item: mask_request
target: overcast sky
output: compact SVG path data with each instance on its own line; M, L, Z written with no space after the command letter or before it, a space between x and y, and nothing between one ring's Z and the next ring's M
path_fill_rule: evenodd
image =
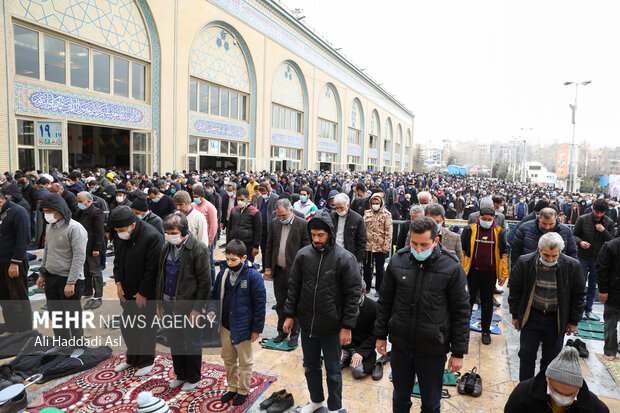
M507 141L519 135L533 143L570 142L572 135L570 105L575 100L575 86L563 86L564 81L593 81L589 86L579 86L576 143L586 141L592 146L620 145L620 1L530 0L511 1L499 0L283 0L286 7L303 9L308 24L337 47L415 113L414 140L421 142L449 140Z

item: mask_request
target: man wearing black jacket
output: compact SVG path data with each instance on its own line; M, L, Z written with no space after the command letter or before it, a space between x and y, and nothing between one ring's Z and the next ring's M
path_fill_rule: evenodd
M380 292L375 328L377 352L386 356L386 340L388 336L392 344L390 359L392 370L394 391L393 396L393 413L409 412L411 407L411 394L416 374L420 385L423 412L439 412L444 369L447 352L452 352L447 369L455 373L463 367L463 355L468 352L470 308L466 277L462 267L455 255L447 251L439 241L437 223L429 217L420 217L411 222L410 246L398 251L389 262Z
M77 197L79 210L76 215L76 220L86 229L88 236L88 240L86 252L84 292L84 297L93 299L85 303L84 309L95 309L100 307L102 303L103 285L102 267L100 258L105 252L106 247L105 234L105 222L103 211L95 206L93 202L93 197L91 193L84 191L79 193Z
M78 209L77 204L77 197L71 192L65 189L63 185L59 183L53 183L50 188L50 193L58 193L67 205L73 216L77 213Z
M9 200L0 192L0 299L7 332L11 333L29 330L32 328L32 313L28 296L27 276L29 264L26 254L29 241L28 235L30 219L25 209Z
M312 244L301 249L298 253L293 263L289 280L287 300L284 309L286 319L283 327L284 333L290 333L296 317L301 327L302 347L306 379L310 395L311 402L302 409L301 413L310 413L324 407L324 397L322 381L321 353L327 374L328 410L338 412L342 407L342 381L340 364L341 346L351 344L351 330L355 327L359 309L359 299L361 288L361 278L353 255L335 243L333 224L326 211L320 211L308 222L308 231Z
M336 210L330 214L336 232L335 237L336 243L350 252L355 256L358 264L358 268L361 269L361 264L365 257L366 249L367 233L363 217L356 212L349 208L349 197L343 193L339 193L334 199Z
M365 211L370 209L369 199L368 199L366 191L367 191L366 187L363 183L358 183L355 187L355 191L356 197L351 203L351 209L363 217Z
M117 365L114 369L118 373L134 365L137 369L134 376L145 376L153 369L156 339L153 329L149 327L155 314L156 283L158 275L159 258L165 238L154 227L137 219L133 211L127 206L117 206L110 215L110 224L117 234L118 240L115 246L114 273L118 296L123 312L123 318L144 317L147 321L147 328L140 330L121 323L121 331L127 346L127 360Z
M597 272L599 292L598 298L601 303L604 303L604 338L605 342L604 349L604 356L607 360L612 361L616 358L616 353L618 350L617 325L620 320L620 238L616 238L603 246L598 256L597 265Z

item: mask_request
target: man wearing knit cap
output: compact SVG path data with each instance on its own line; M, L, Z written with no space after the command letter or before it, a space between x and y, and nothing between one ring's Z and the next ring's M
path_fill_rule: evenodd
M132 319L145 318L149 327L155 314L155 286L158 272L159 256L163 245L164 237L152 226L137 219L135 213L127 206L119 206L113 210L110 216L110 224L118 236L114 261L114 277L117 289L117 293L123 312L123 319ZM132 367L136 368L135 376L143 376L149 373L153 367L156 341L154 332L152 328L141 329L131 328L130 323L121 323L121 331L127 347L127 356L126 361L119 364L113 370L119 372Z
M546 370L542 370L534 377L520 383L512 392L504 408L504 413L543 412L551 411L555 413L569 411L573 413L585 412L604 413L609 412L608 407L602 402L588 388L583 378L579 361L579 353L575 348L566 346L549 365Z
M148 209L148 205L147 201L145 197L137 197L133 203L132 202L131 208L139 219L153 226L159 233L164 234L163 223L162 219Z

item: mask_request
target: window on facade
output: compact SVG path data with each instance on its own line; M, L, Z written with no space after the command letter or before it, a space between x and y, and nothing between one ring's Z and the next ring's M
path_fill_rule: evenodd
M247 96L235 91L192 79L190 82L190 110L202 113L225 117L232 119L247 120Z
M29 170L34 168L35 159L35 151L34 146L35 140L34 125L33 121L24 120L18 119L18 165L21 170Z
M70 44L70 66L71 86L83 88L89 88L89 49L75 44Z
M401 146L400 143L396 143L395 146L395 151L397 154L401 154L400 153Z
M116 57L114 59L114 94L119 96L128 97L129 95L129 63L127 60Z
M300 149L280 147L281 146L272 146L272 157L277 158L295 160L301 160L301 155L302 151Z
M350 164L360 164L361 162L361 158L360 156L348 155L347 158L347 163Z
M384 142L384 152L390 152L390 144L391 144L390 140L386 139Z
M197 138L192 136L189 137L188 148L188 153L196 153L197 151Z
M93 54L93 76L94 90L100 92L106 93L110 93L110 56L107 54L94 51Z
M322 119L318 119L318 133L319 137L324 139L335 140L337 139L336 128L337 127L336 123L330 122Z
M209 143L208 139L200 139L199 142L199 151L204 153L209 151Z
M229 117L229 94L228 90L222 88L220 91L220 116L227 117Z
M145 79L146 67L143 65L138 63L132 62L132 98L143 101L145 100Z
M66 84L66 60L65 41L46 35L44 37L44 49L45 53L44 57L45 67L45 80L57 83Z
M202 113L208 113L209 109L209 85L200 82L199 87L199 111Z
M348 130L348 143L351 144L356 145L360 145L360 141L361 133L359 130L350 128Z
M323 152L318 152L318 156L319 162L334 162L336 154L335 153Z
M230 117L233 119L238 119L239 109L239 94L235 92L230 92Z
M301 119L301 113L292 109L291 109L274 104L272 106L272 127L296 133L302 133L303 127Z
M370 165L376 166L377 164L377 158L368 157L367 161L369 166Z
M197 92L198 86L196 81L192 80L190 80L189 102L190 110L191 111L197 111Z
M15 60L16 74L35 78L39 78L39 43L38 32L18 26L14 26L15 56Z
M243 95L241 101L241 117L240 119L244 121L247 121L247 101L248 97L245 95Z
M210 91L209 91L211 99L210 100L210 109L209 113L213 115L218 115L219 117L219 88L211 85L210 87Z
M372 149L377 149L377 144L378 140L376 136L372 135L369 135L369 148Z

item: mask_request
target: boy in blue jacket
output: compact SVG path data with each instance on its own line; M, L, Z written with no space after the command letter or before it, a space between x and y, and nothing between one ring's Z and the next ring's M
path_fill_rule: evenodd
M253 360L252 343L256 341L263 330L265 319L266 292L262 276L247 260L246 247L242 241L234 239L228 242L225 252L226 256L226 265L222 266L215 282L209 307L208 318L214 320L217 310L220 315L220 323L222 347L222 358L226 367L226 373L229 391L221 397L222 403L227 403L232 400L232 404L236 406L244 404L249 394Z

